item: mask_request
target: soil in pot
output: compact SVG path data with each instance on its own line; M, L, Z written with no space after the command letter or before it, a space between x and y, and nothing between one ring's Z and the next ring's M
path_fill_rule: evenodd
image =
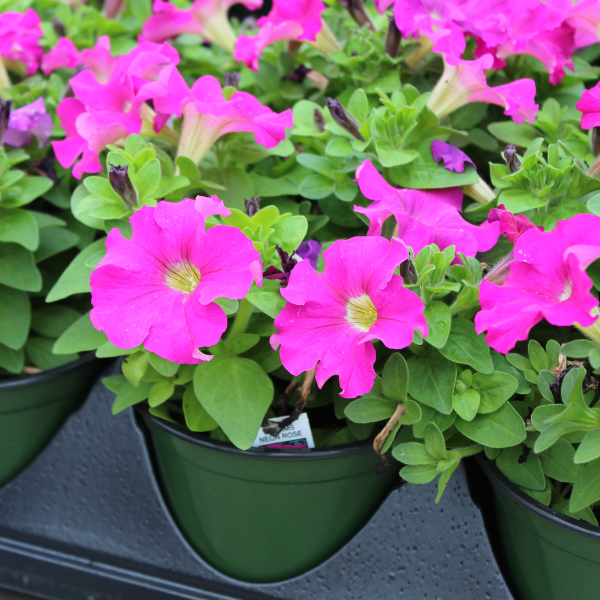
M91 387L105 366L105 361L98 360L92 352L83 358L55 369L23 377L0 380L0 487L9 482L31 463L53 437L68 415L82 403Z
M182 532L201 557L224 574L243 581L262 583L279 581L299 575L323 562L352 538L366 522L399 479L396 466L380 475L374 473L378 460L369 441L317 449L290 450L254 449L242 451L227 443L215 441L204 435L191 433L182 427L155 417L139 405L137 409L144 418L153 447L156 468L166 501Z
M487 517L493 548L516 600L598 600L600 596L600 529L581 521L575 520L553 510L534 500L509 481L497 468L493 462L480 455L477 462L491 482L493 501L487 508Z

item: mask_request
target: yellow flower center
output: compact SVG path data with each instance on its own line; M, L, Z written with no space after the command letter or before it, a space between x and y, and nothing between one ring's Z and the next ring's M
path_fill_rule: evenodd
M193 293L200 280L200 272L194 265L187 261L181 261L183 262L168 266L165 276L166 285L175 290L190 294Z
M376 324L377 318L377 312L373 303L367 294L363 294L357 297L349 299L346 305L346 321L361 331L368 332L372 325Z

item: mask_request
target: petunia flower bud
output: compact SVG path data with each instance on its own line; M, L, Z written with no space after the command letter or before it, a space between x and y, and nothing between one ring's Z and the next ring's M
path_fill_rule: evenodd
M591 151L594 156L600 156L600 126L596 126L592 128L591 139Z
M61 20L57 18L53 18L52 21L52 25L55 32L57 36L61 38L66 36L67 34L65 26Z
M247 216L252 217L260 210L259 200L259 196L256 196L250 200L244 198L244 205Z
M358 24L360 26L368 25L369 29L374 30L373 24L364 9L362 0L339 0L341 5L347 9L351 16Z
M415 267L410 258L409 258L400 264L400 274L403 279L404 284L409 285L416 284L418 280L418 276Z
M128 174L128 166L118 166L110 165L109 174L109 182L112 188L119 196L127 208L132 211L136 209L138 205L138 193Z
M4 139L8 126L12 101L10 100L5 101L0 99L0 146L2 146Z
M338 99L328 98L326 103L331 115L335 122L350 133L354 137L360 141L365 141L359 130L360 125L341 105Z
M503 153L505 159L507 163L510 173L515 173L521 168L521 163L517 156L517 148L513 145L507 145Z
M224 87L232 87L238 89L240 84L241 76L239 72L228 72L224 74Z
M389 19L389 25L386 37L385 46L385 51L390 57L395 58L397 57L399 52L402 35L399 29L396 24L395 19L392 15Z
M296 264L302 260L302 258L293 253L290 256L277 245L276 249L280 257L282 268L280 269L274 266L268 267L263 273L263 278L271 280L279 280L281 287L286 287L289 281L289 276Z
M326 121L325 120L323 114L319 108L315 108L314 113L314 121L316 126L319 131L324 132L325 130Z

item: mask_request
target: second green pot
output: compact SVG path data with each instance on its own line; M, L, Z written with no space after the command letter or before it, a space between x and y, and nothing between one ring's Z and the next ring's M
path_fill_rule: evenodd
M350 540L366 522L398 480L397 468L378 476L374 473L378 458L368 442L314 450L257 450L241 451L229 444L212 441L208 437L191 433L176 425L154 417L138 405L152 439L158 474L167 503L176 521L189 542L203 558L222 573L243 581L264 583L279 581L299 575L323 562Z
M553 510L534 500L509 481L497 468L494 463L479 455L477 461L492 483L494 500L492 512L497 533L494 548L517 600L598 600L600 596L600 529L584 522L575 520Z
M0 487L9 482L33 461L54 435L68 415L83 402L89 390L106 364L98 359L92 354L58 368L25 377L0 380Z

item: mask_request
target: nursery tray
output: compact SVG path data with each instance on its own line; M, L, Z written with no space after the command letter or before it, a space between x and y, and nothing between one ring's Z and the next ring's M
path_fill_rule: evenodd
M98 383L81 409L72 415L47 448L23 474L0 490L0 586L56 600L161 600L181 598L215 600L264 600L272 597L293 600L398 600L513 600L492 552L481 513L474 501L485 507L487 496L486 481L473 464L457 469L439 505L435 505L436 485L403 486L392 492L367 524L348 544L322 565L295 579L273 584L249 584L231 579L214 570L193 551L172 520L158 487L142 433L131 409L115 417L111 416L112 393ZM278 538L269 542L286 543L286 524L282 524ZM106 374L118 372L114 364Z

